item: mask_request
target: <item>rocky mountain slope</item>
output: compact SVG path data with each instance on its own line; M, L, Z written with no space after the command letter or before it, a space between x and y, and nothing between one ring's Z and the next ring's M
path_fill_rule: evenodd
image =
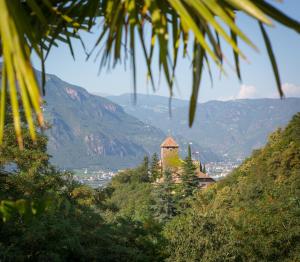
M164 97L147 95L138 95L137 104L133 106L131 95L126 94L119 96L111 96L109 99L121 105L126 112L140 119L147 123L157 127L164 125L171 133L193 140L202 147L209 149L223 158L233 160L249 156L253 149L263 146L267 140L268 134L277 128L285 126L294 114L300 111L300 98L269 99L234 100L225 102L219 101L212 101L198 105L195 123L192 128L188 128L188 101L174 99L172 102L172 117L170 117L169 110L169 99Z
M159 153L161 143L165 137L167 132L163 125L159 128L153 126L125 112L122 107L111 101L105 98L88 93L85 89L65 82L53 75L47 75L44 114L51 127L47 132L49 138L48 151L53 157L52 162L62 168L81 168L88 167L116 169L124 168L137 165L145 155L150 155L155 152ZM195 142L195 150L201 151L200 157L204 161L215 161L220 159L208 149L200 148ZM180 144L182 154L185 155L184 150L190 141L179 135L176 138Z
M118 105L102 97L91 95L84 89L65 82L53 75L48 75L47 78L45 99L46 103L44 110L45 115L52 127L47 131L49 139L48 151L53 157L53 162L61 167L74 168L94 166L98 166L110 168L117 168L129 166L135 164L142 159L144 155L154 152L164 137L164 133L160 130L142 122L136 118L129 115Z

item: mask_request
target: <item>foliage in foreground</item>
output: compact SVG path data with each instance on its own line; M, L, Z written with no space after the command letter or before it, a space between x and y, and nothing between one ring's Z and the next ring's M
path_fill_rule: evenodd
M0 147L0 260L7 261L101 261L155 261L160 260L159 248L156 247L160 237L154 228L140 221L119 216L109 221L104 219L102 215L110 208L104 201L110 190L95 190L87 186L81 185L74 181L70 173L56 170L48 161L49 157L46 152L46 138L38 133L39 144L25 143L25 147L22 152L15 143L16 139L13 127L9 122L5 127L11 136L6 136L4 142ZM28 131L24 127L24 135L29 136Z
M78 260L87 261L258 261L297 261L300 255L300 113L298 113L285 130L279 130L272 134L265 148L258 150L228 177L204 191L200 191L195 188L193 177L194 168L188 156L183 165L186 178L181 185L172 183L169 172L161 173L155 155L150 163L146 157L143 163L137 168L124 171L114 177L106 188L96 190L75 182L70 173L57 171L48 161L49 157L45 151L45 142L39 145L26 144L25 150L21 152L15 144L14 131L0 147L1 156L0 161L0 214L2 218L0 222L0 260L9 261L39 260L62 261ZM153 183L162 174L165 178L161 184ZM15 170L5 171L13 162ZM7 123L6 127L12 131L13 126ZM40 135L39 140L44 141L44 137ZM26 159L27 166L21 160Z

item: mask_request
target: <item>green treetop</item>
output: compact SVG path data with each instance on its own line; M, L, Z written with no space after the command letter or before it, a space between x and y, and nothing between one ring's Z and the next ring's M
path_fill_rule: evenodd
M5 168L10 165L14 164L18 171L21 171L31 173L41 172L49 167L49 156L47 153L47 137L40 132L37 133L35 143L30 138L30 133L25 122L24 110L20 110L21 127L23 134L24 141L23 146L23 150L21 150L16 142L17 141L17 137L15 133L14 126L11 122L13 117L12 109L8 101L8 108L5 115L5 125L4 123L5 136L3 142L0 146L0 170Z
M157 181L155 180L161 176L161 173L159 165L159 159L157 153L154 153L152 156L150 169L151 179L153 181Z
M188 157L191 158L192 158L191 147L189 143L188 148Z
M203 171L202 172L206 174L206 168L204 163L203 167Z
M144 157L141 167L141 180L144 182L149 182L149 160L148 156L144 156Z
M186 197L191 196L196 188L198 187L198 179L196 175L196 167L193 163L191 156L187 156L183 163L183 172L181 177L182 181L182 185L181 183L182 188L182 192L185 198Z
M153 210L154 218L155 218L160 222L164 222L176 215L175 201L174 194L174 184L172 180L172 175L170 171L166 170L163 175L163 182L155 186L153 190L153 196L155 200L155 204L152 206Z

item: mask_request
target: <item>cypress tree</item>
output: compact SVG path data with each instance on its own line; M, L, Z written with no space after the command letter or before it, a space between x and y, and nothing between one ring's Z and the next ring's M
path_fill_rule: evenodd
M192 158L191 147L189 143L188 148L188 157L191 158Z
M141 182L148 182L150 181L149 172L149 160L148 156L144 156L144 158L139 170L140 174L140 178Z
M155 180L161 176L161 174L159 164L159 159L157 153L154 153L152 156L150 170L151 177L151 181L157 181Z
M183 173L181 177L182 179L182 192L185 198L186 197L191 196L196 188L198 187L198 179L196 175L196 167L193 163L192 159L190 155L188 155L185 160L183 164Z
M206 168L204 164L203 169L203 171L202 172L206 174Z
M142 164L146 171L147 170L148 172L149 166L149 158L146 154L146 156L144 156L143 163L144 164Z

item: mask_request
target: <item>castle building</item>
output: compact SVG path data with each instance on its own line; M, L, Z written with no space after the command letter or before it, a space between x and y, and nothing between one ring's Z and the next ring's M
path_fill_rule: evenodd
M179 146L175 140L170 136L168 136L163 142L160 147L161 147L161 158L160 163L162 171L168 170L172 172L173 181L176 183L181 183L182 165L182 161L179 156ZM200 162L195 160L193 160L194 165L197 167L196 172L196 176L198 177L199 181L199 187L201 188L205 188L209 186L210 184L215 183L215 180L211 177L204 173L200 171ZM161 181L162 177L158 182Z
M163 142L160 147L161 149L161 164L162 170L166 170L167 169L171 170L175 168L179 160L179 146L174 139L170 136L163 141Z

